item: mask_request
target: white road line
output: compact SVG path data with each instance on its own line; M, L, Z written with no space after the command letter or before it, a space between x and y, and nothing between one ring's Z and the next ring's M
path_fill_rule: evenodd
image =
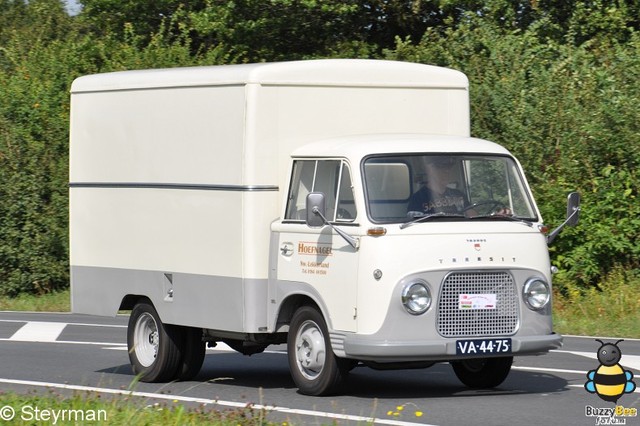
M83 345L114 346L125 346L125 350L127 345L123 343L101 342L64 341L56 340L68 325L76 325L90 327L110 327L125 328L127 326L80 323L51 322L37 321L0 320L0 322L25 323L22 327L15 332L10 338L0 338L0 341L15 341L19 342L48 343L77 344Z
M82 323L70 322L72 323L64 322L59 322L59 323L67 325L81 326L92 327L97 327L120 328L127 328L127 325L102 324L90 323ZM16 320L4 319L0 319L0 322L15 323L26 323L31 322L27 320ZM58 323L57 321L54 323Z
M78 326L90 327L115 328L127 328L127 325L123 325L105 324L84 323L75 323L71 322L73 323L66 323L67 325Z
M33 342L55 342L66 326L66 323L52 322L38 322L34 321L32 322L28 322L15 332L9 340Z
M207 348L207 351L212 352L229 352L233 353L237 352L226 344L219 341L214 348ZM103 349L120 350L127 350L126 344L117 344L125 347L116 346ZM286 354L286 352L274 351L266 351L266 350L262 353L271 353Z
M126 350L126 343L102 342L94 342L72 341L64 341L60 340L43 342L35 341L22 341L10 338L0 338L0 342L3 341L9 341L27 343L50 343L63 344L84 345L105 346L104 350L105 349L116 349L119 347L125 347L122 349Z
M574 370L562 369L548 368L536 367L516 366L512 366L512 370L530 371L534 371L554 373L562 373L586 375L587 371Z
M217 405L236 408L246 408L250 403L232 401L216 400L178 395L164 394L114 389L46 382L42 382L23 380L7 379L1 378L0 383L14 384L21 385L91 392L157 399L205 404ZM428 424L361 416L310 410L298 409L283 407L269 406L258 404L250 404L251 409L271 411L288 414L326 418L336 420L344 420L358 422L399 426L435 426Z
M624 367L629 368L640 371L640 356L636 355L626 355L623 350L619 364ZM571 351L563 350L553 350L550 352L561 353L566 353L570 354L584 357L595 360L597 364L597 354L595 351L591 352Z
M635 341L640 342L640 339L636 338L622 337L613 337L591 336L585 336L575 335L563 334L563 337L567 337L584 339L593 340L598 339L603 340L614 341L620 340L631 341Z

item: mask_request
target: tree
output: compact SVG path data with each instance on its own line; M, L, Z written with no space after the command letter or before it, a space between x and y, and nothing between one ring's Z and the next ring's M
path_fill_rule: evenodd
M102 36L114 34L124 36L125 29L128 25L132 27L136 35L146 37L148 41L151 35L158 32L165 21L172 18L178 10L201 10L204 6L205 1L199 0L185 2L181 0L81 0L82 9L79 15L81 19L85 20L96 35Z
M506 145L522 162L544 218L553 227L564 215L563 199L570 190L579 190L583 197L582 225L565 231L553 246L553 259L564 270L555 277L591 285L619 266L631 270L640 268L640 211L637 170L640 165L640 120L636 104L640 94L640 42L639 29L640 4L634 0L438 0L430 1L408 0L197 0L189 3L175 0L84 0L80 15L69 17L60 0L0 0L0 239L0 294L47 291L68 286L67 214L69 86L78 75L114 70L324 57L367 57L405 60L454 67L470 76L473 134Z
M63 0L31 0L27 2L23 0L0 0L0 46L4 45L18 34L22 37L26 48L34 40L51 40L62 37L69 29L70 22L64 8Z

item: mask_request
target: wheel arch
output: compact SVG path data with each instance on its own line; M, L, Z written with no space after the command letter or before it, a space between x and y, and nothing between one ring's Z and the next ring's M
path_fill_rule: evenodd
M146 302L152 305L157 310L154 303L147 296L134 294L126 294L123 298L118 309L119 311L124 310L129 310L127 311L133 310L136 304L142 301Z
M294 314L298 309L304 306L310 306L317 310L323 317L330 331L332 328L331 322L326 308L323 303L307 293L295 293L285 297L281 303L276 318L276 330L281 331L287 331Z

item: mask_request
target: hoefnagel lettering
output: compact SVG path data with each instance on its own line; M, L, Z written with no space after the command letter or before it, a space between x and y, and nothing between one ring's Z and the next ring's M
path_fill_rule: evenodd
M332 256L332 247L328 245L311 244L303 242L298 242L298 253L308 255L317 255Z

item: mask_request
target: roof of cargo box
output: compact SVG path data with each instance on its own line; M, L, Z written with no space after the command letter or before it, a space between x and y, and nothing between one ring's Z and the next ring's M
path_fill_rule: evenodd
M445 68L421 64L393 61L354 59L325 59L319 60L211 66L125 71L91 75L80 77L72 83L71 93L181 87L189 87L227 85L241 85L255 83L265 85L340 86L387 87L426 87L468 89L468 79L462 72Z
M373 135L356 135L332 138L307 144L293 151L291 156L295 158L313 157L362 158L369 155L386 154L408 154L423 153L446 154L482 154L511 155L507 149L491 141L470 137L443 135L415 134L375 134Z

